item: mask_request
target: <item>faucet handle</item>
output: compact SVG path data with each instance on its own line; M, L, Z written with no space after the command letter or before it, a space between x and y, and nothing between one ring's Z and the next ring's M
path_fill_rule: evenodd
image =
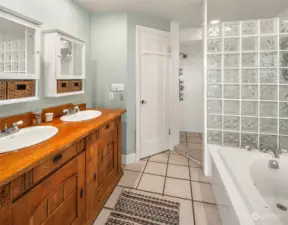
M67 109L64 109L63 112L65 114L69 112L71 110Z
M21 120L20 121L13 123L13 127L14 127L18 126L23 125L24 122Z

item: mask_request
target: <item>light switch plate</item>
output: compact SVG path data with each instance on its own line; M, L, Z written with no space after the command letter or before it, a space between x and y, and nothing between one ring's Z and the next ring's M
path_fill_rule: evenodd
M112 92L123 92L125 90L125 86L124 83L112 83L111 88Z
M111 92L109 94L109 100L114 100L114 94L115 93Z

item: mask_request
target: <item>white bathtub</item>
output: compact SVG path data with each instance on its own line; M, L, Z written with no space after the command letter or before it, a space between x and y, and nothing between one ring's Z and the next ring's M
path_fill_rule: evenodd
M282 211L275 206L280 203L288 208L288 155L284 153L278 161L280 166L279 170L273 170L268 167L269 160L274 158L268 153L261 153L255 150L251 152L241 149L226 147L221 147L213 145L209 145L208 147L212 157L212 185L213 189L219 209L223 225L288 225L288 211Z

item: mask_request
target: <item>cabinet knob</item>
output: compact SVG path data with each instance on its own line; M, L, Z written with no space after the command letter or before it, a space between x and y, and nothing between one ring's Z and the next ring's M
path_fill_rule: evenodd
M53 159L53 162L56 163L57 163L62 159L63 155L61 154L56 155Z
M94 183L96 180L96 176L97 178L96 173L94 173L93 176Z
M110 127L110 125L108 123L105 127L105 129L109 129Z
M81 188L80 193L80 198L83 198L84 194L84 190L85 189Z

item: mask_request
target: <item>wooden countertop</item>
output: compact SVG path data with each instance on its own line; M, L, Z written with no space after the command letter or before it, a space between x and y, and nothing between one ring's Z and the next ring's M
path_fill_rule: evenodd
M51 155L56 153L69 146L75 142L87 136L91 132L96 129L100 127L109 121L113 120L120 116L126 112L126 110L120 109L94 109L101 111L102 115L95 119L79 122L63 122L58 118L54 119L52 123L43 123L40 125L48 125L57 127L59 130L55 136L48 140L42 143L23 149L19 151L15 152L0 154L0 187L5 184L34 167L36 165L48 159Z

